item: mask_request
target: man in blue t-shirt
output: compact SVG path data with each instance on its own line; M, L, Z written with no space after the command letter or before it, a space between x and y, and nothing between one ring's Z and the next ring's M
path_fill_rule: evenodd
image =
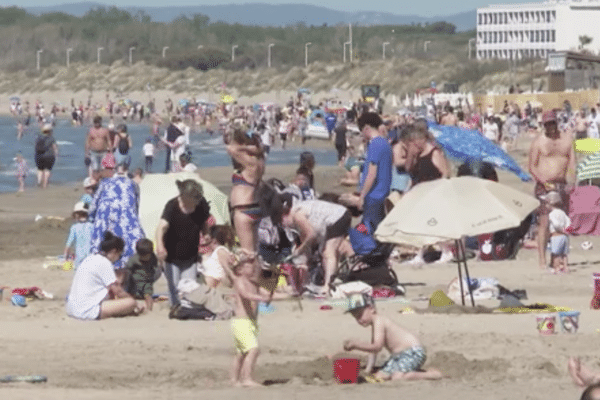
M389 194L392 176L392 170L393 160L392 149L387 139L385 130L379 128L384 124L378 114L372 112L368 112L361 115L358 121L359 128L369 141L366 153L366 158L360 183L360 197L358 207L363 210L363 222L367 227L371 235L385 216L384 209L384 202Z

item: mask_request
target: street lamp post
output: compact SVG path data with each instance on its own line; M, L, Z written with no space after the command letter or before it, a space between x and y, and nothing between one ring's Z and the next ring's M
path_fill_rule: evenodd
M382 59L385 60L386 58L386 54L385 49L386 51L386 46L390 44L389 42L384 42L382 47L383 47L382 51L383 55L382 53Z
M272 52L271 50L274 45L275 44L269 44L268 47L268 68L271 68L271 58Z
M100 57L101 51L105 48L101 47L98 47L97 52L97 63L100 64L101 60L100 62Z
M424 44L424 52L426 53L428 48L428 44L432 42L430 41L425 41Z
M235 58L235 49L238 48L238 45L233 45L232 48L232 62L234 62Z
M164 46L162 50L162 58L164 59L166 55L166 50L169 49L169 46Z
M471 59L472 57L472 43L476 41L476 38L470 38L468 42L468 58Z
M40 56L43 51L43 49L39 49L41 50L37 50L36 55L36 68L39 72L40 68Z
M132 64L132 54L133 50L137 47L130 47L129 50L129 63L131 67Z
M68 48L66 51L66 64L67 68L69 68L70 62L70 53L71 53L73 49L72 48Z
M346 46L350 45L351 47L351 41L350 43L349 41L344 43L343 54L343 62L346 63Z
M305 67L309 66L308 65L308 47L313 43L309 42L305 44Z

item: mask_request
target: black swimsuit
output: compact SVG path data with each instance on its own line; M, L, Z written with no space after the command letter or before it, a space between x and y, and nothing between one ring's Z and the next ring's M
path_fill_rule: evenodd
M432 159L433 153L439 148L435 148L427 154L423 156L419 156L415 165L411 170L411 175L413 182L413 186L419 183L435 180L443 177L441 172L433 163Z

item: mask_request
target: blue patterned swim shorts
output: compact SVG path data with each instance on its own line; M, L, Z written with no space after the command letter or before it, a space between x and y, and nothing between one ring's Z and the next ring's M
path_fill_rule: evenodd
M415 346L399 353L393 354L390 357L384 364L380 370L391 375L398 372L410 372L419 370L425 362L426 358L426 352L424 348L419 346Z

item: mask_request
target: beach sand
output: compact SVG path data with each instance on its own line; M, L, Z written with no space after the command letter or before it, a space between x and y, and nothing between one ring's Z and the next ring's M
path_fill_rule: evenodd
M416 269L398 264L394 266L400 281L407 284L407 296L396 301L377 302L377 310L418 334L428 351L427 367L437 367L447 376L442 381L351 385L339 385L334 382L330 357L342 355L342 341L347 338L369 339L370 330L362 328L339 305L330 310L320 310L320 302L304 299L302 312L295 301L274 302L275 312L259 317L261 352L256 370L258 379L271 385L254 390L228 387L228 373L234 352L229 321L184 321L168 320L168 303L157 303L154 311L144 316L93 322L81 322L67 317L63 305L74 272L42 269L44 256L61 254L68 231L69 221L33 221L36 215L68 218L74 202L82 195L79 186L50 187L47 191L31 189L23 195L0 194L0 285L15 287L38 286L55 296L54 300L31 301L25 309L12 306L6 293L0 305L0 350L3 355L0 365L0 375L46 375L49 382L41 384L0 384L3 397L13 399L87 399L126 398L130 399L275 398L353 399L402 397L408 399L557 399L578 398L581 391L571 383L566 367L568 356L578 355L593 367L599 367L600 350L591 345L599 340L600 312L588 310L592 292L592 272L600 269L597 250L583 251L579 243L589 239L600 249L600 238L573 237L569 259L573 272L567 275L549 275L538 270L536 250L521 249L516 260L493 262L469 261L471 277L494 277L509 289L527 289L528 303L549 303L581 311L579 333L542 336L537 333L535 314L463 314L399 313L404 307L425 308L428 301L419 300L446 286L457 274L455 264L435 264ZM317 189L341 192L334 182L343 172L336 167L318 167L316 175ZM229 187L230 168L202 169L202 175L226 192ZM296 165L270 167L265 176L290 180ZM500 173L501 182L531 193L533 184L520 182L512 175ZM166 282L161 278L155 287L156 292L166 292ZM522 165L525 152L514 154ZM499 301L487 301L480 304L493 307ZM352 353L365 361L364 354Z

